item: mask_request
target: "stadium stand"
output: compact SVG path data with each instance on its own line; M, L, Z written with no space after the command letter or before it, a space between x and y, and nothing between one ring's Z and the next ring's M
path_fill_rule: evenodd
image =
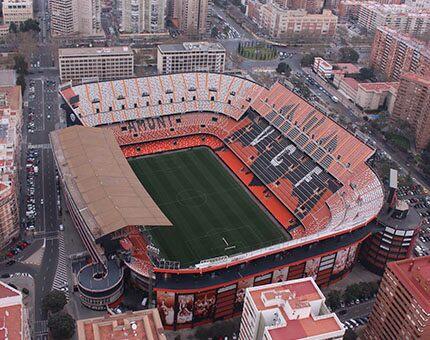
M319 232L327 233L356 228L367 223L375 217L382 206L383 192L379 179L365 162L373 155L374 150L279 83L268 89L246 79L223 74L199 73L185 73L93 83L64 88L61 93L84 126L105 126L112 130L127 157L133 157L136 151L126 145L145 143L145 152L161 152L163 145L146 143L160 140L206 133L218 138L248 167L259 181L300 221L301 229L294 226L293 236L299 237L312 235Z

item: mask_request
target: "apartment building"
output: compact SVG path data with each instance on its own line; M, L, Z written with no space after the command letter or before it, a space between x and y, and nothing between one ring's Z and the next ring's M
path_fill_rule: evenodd
M5 283L0 280L0 318L1 322L0 333L0 339L21 340L30 340L31 336L29 326L29 316L28 311L23 302L23 297L21 292Z
M189 36L201 36L206 34L208 30L208 24L207 26L208 16L208 0L176 0L172 2L172 20L181 31L185 34Z
M225 48L220 43L198 42L186 42L188 43L176 44L170 44L158 45L157 54L157 65L158 73L161 74L202 71L207 72L216 72L221 73L225 71L226 52Z
M426 8L430 8L430 1L426 0L405 0L405 5L415 8L420 8L422 9Z
M293 10L303 9L310 13L314 14L321 13L324 6L324 0L274 0L274 2L278 4L281 8Z
M335 313L331 313L325 304L325 298L312 277L264 285L246 289L240 328L239 340L262 340L309 339L342 339L345 332L344 328Z
M280 39L293 37L314 38L331 37L335 35L337 24L337 17L329 10L323 10L322 14L310 14L305 11L307 10L290 10L281 8L278 4L272 3L269 3L259 6L258 16L252 18L262 29L266 30L271 37Z
M313 69L313 71L323 79L327 79L332 77L333 75L333 65L327 62L327 61L320 57L316 57L314 60Z
M386 109L389 114L393 112L394 103L397 97L397 92L399 84L398 82L379 82L377 83L359 83L358 86L355 98L355 104L365 111L374 111L382 109Z
M430 291L429 287L430 277L430 256L426 256L387 263L387 267L382 279L377 297L370 316L368 326L365 328L363 338L371 340L382 339L430 339Z
M60 77L62 81L82 82L91 81L105 80L134 77L134 55L132 49L127 46L117 46L108 48L73 48L59 49L59 59Z
M123 32L136 34L139 33L157 33L165 30L165 24L164 20L165 16L166 0L122 0L121 23L121 28Z
M373 3L365 3L360 6L358 16L358 25L373 33L379 26L384 26L392 28L401 33L421 35L426 34L430 34L430 10L426 9L415 9L403 4L404 5L392 5Z
M101 18L101 5L100 0L49 0L49 8L51 16L51 35L55 37L74 36L74 35L85 36L97 36L102 35Z
M21 87L13 85L0 87L0 131L2 131L0 138L0 215L0 249L6 246L15 238L19 236L19 215L18 204L19 184L17 170L19 165L19 161L21 137L22 113L22 104Z
M18 23L23 22L29 19L33 19L33 0L3 0L2 5L3 23L9 26L11 22Z
M430 49L429 45L421 41L412 38L389 28L380 27L376 31L372 47L370 58L370 63L371 67L385 75L388 80L393 81L398 81L402 73L410 72L420 74L430 73Z
M409 123L415 133L415 141L417 149L422 149L426 148L430 141L430 74L423 76L415 75L417 74L408 73L401 76L397 98L393 110L393 117Z

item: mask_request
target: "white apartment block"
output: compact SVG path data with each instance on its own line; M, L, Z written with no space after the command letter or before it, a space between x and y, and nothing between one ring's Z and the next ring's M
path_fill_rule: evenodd
M358 17L358 25L371 32L375 31L377 27L384 26L394 29L400 33L411 34L430 34L430 10L428 9L413 8L406 5L387 5L375 3L365 3L360 6Z
M98 36L102 34L101 19L101 5L100 0L49 0L49 5L51 16L51 32L52 36L70 36L74 35L89 36Z
M156 33L164 31L165 27L165 14L166 0L122 0L121 28L123 32L130 33Z
M314 60L313 68L314 72L318 74L321 78L325 79L325 80L332 77L333 75L333 66L321 57L316 57Z
M4 24L8 25L12 22L17 23L23 22L29 19L33 19L33 0L3 0L2 7L3 16L3 20Z
M405 5L415 8L419 8L423 9L426 8L430 8L430 1L428 0L406 0L405 3Z
M246 289L245 297L240 329L239 340L274 340L297 339L342 339L345 330L335 313L331 313L326 306L324 296L311 277L255 287Z
M108 80L134 77L134 55L132 49L127 46L116 46L118 47L102 48L95 47L93 48L73 48L59 49L59 59L60 77L62 81L83 82Z
M225 71L226 50L220 43L196 42L188 42L181 44L172 44L158 45L157 54L157 68L159 74L164 74L184 72L195 72L199 71L208 72L216 72L221 73Z

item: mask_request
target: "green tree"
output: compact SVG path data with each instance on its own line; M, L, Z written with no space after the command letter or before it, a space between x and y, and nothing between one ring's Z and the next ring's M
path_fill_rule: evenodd
M218 30L216 26L214 26L213 28L212 26L211 33L211 37L214 38L218 35Z
M14 61L15 63L14 68L19 75L26 75L28 72L28 64L25 59L25 57L21 54L19 54L14 57Z
M285 74L288 78L289 77L291 73L291 69L289 65L290 64L288 64L284 62L280 62L277 67L276 70L277 72L281 74Z
M359 74L358 76L359 80L366 80L370 79L374 77L374 72L372 68L371 68L364 67L359 70Z
M334 311L335 310L341 307L342 295L341 291L337 290L333 290L332 292L331 290L327 296L326 304L330 307L330 309Z
M25 76L23 74L19 74L16 81L16 85L22 86L21 87L21 89L22 95L25 91L26 87L26 83Z
M13 22L11 22L9 26L9 32L12 33L16 33L18 32L18 28L16 24Z
M73 318L70 314L63 312L51 314L48 320L48 326L50 333L54 339L70 339L74 335L76 326L75 320Z
M49 311L53 313L56 313L62 310L67 303L67 299L65 294L62 292L57 290L53 290L45 296L42 301L42 306L45 311Z
M343 47L339 49L339 56L340 62L353 63L357 63L359 56L358 52L353 49L354 48L347 47Z
M28 295L30 294L28 293L30 293L28 289L24 287L25 288L21 288L23 289L21 290L23 294Z
M20 27L19 28L21 32L27 32L29 31L40 32L39 22L36 20L32 19L28 19L25 21L20 23Z
M358 336L357 335L354 330L350 329L347 329L344 335L343 340L356 340Z
M316 56L313 54L307 53L309 54L304 54L301 60L301 66L305 67L309 67L313 65L314 61L314 60Z

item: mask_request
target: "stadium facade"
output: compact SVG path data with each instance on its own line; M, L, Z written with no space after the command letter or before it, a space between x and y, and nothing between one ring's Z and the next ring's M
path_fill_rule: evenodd
M109 263L115 261L113 273L117 277L129 276L136 285L155 292L162 321L167 329L191 327L214 320L232 317L241 313L246 288L271 283L311 276L321 287L337 281L349 272L357 256L360 245L376 228L374 221L384 202L383 186L368 164L374 153L372 148L279 83L269 89L243 78L215 73L184 73L77 85L64 84L61 89L69 121L80 125L53 132L51 140L69 211L92 257L94 280L110 276ZM139 181L127 161L138 157L204 146L209 149L271 219L284 236L276 242L249 245L250 233L242 233L243 242L231 243L219 233L212 237L211 258L201 257L196 244L195 258L184 261L160 241L159 233L175 232L176 216L166 216L165 204L160 204ZM103 292L97 290L93 292L99 305ZM173 248L191 248L177 241ZM85 296L86 306L92 308L89 297ZM163 182L162 172L157 180ZM112 297L113 291L104 287ZM91 295L91 289L84 292Z

